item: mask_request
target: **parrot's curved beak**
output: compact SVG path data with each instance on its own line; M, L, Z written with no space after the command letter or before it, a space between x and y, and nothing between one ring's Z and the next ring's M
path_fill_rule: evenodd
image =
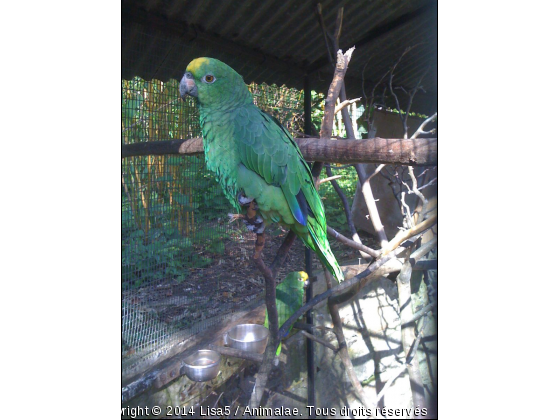
M194 80L193 76L189 73L185 73L180 83L180 95L184 102L186 100L186 96L189 95L194 97L198 97L197 87Z

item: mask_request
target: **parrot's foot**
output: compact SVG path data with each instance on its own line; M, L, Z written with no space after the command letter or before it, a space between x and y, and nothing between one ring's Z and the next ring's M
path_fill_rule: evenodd
M242 207L243 205L244 207L250 205L253 201L254 203L254 198L248 197L247 197L241 192L240 192L237 197L238 201Z
M258 234L262 234L264 232L265 226L263 219L259 216L254 216L256 217L252 218L245 217L242 219L244 223L249 231L254 232Z
M257 214L258 206L254 200L248 204L248 208L246 217L244 220L245 225L246 225L248 230L254 232L258 235L263 233L265 228L265 224L263 218Z
M248 217L248 215L240 214L236 214L228 213L229 223L231 223L237 220L241 219L245 225L248 230L257 234L261 234L264 232L265 226L264 220L260 216L256 215L252 217Z
M256 202L253 198L247 197L242 193L238 193L237 199L241 206L248 207L246 216L229 214L231 221L241 218L249 231L256 233L257 237L255 245L255 252L254 257L255 259L260 258L265 242L264 236L265 224L263 218L257 214L258 206Z
M246 217L246 216L242 214L238 214L228 213L229 221L230 224L236 220L241 219L245 219Z

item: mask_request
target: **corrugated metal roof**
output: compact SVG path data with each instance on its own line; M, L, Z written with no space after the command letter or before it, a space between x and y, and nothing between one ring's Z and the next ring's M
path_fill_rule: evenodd
M316 12L316 3L298 0L271 1L255 0L238 1L208 0L189 1L179 0L123 0L122 13L122 77L128 79L135 76L166 81L171 78L180 79L188 63L194 58L202 56L215 57L227 63L242 75L246 82L269 83L303 89L303 77L307 71L310 75L312 88L325 92L332 78L332 68L328 60L327 50ZM435 110L437 91L437 2L433 0L401 1L394 0L348 1L323 0L322 7L324 20L328 30L333 32L338 8L344 6L344 12L340 46L343 50L356 45L346 78L348 97L362 96L362 73L368 93L409 46L418 45L402 59L395 74L394 86L414 87L423 73L427 72L422 82L425 93L418 93L412 110L429 113Z

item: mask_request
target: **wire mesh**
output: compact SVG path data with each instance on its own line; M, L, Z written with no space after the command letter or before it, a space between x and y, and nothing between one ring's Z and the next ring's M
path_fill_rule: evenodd
M228 223L227 214L233 211L212 174L206 170L203 155L189 156L166 155L162 156L139 156L124 158L122 162L122 352L123 372L136 372L144 369L151 363L173 353L173 348L182 341L221 320L239 306L247 304L260 296L263 287L256 288L251 294L232 293L231 268L237 266L240 259L248 258L254 242L247 240L246 231L242 225ZM201 136L197 109L192 99L184 103L178 99L178 83L175 79L165 82L136 78L122 81L122 143L127 144L139 142L184 139ZM256 104L276 117L295 133L301 128L303 105L303 92L272 86L251 84L249 88L253 93Z

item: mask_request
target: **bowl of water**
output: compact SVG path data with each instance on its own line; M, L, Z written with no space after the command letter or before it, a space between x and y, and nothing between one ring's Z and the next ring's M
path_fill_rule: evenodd
M202 349L187 357L183 362L183 368L185 373L189 379L199 382L208 381L214 378L218 375L221 356L218 352L207 349Z
M269 330L261 324L241 324L234 327L227 332L224 337L225 345L239 350L253 352L261 354L265 352L269 336Z

